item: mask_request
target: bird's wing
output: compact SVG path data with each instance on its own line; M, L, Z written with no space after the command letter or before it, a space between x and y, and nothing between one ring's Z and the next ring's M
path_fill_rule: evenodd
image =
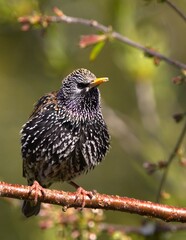
M39 113L43 113L41 112L45 111L46 107L52 103L57 103L57 93L59 92L55 91L52 91L54 92L51 92L41 97L38 101L34 106L34 109L29 118L30 119L32 118ZM57 104L56 105L57 107Z
M22 151L23 163L23 176L25 177L30 170L30 174L35 171L36 162L40 162L44 159L46 159L46 164L61 161L69 157L69 156L74 150L77 142L79 138L79 127L72 118L72 120L67 118L66 115L60 107L58 103L57 96L57 92L53 92L42 97L37 103L29 119L22 129L21 134Z

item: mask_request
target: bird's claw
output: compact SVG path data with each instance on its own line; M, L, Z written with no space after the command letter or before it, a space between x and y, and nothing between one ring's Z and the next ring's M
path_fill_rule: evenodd
M85 206L86 201L84 200L86 200L86 196L88 196L91 200L93 197L94 193L91 191L87 191L81 187L78 187L76 191L76 196L75 201L79 200L77 199L81 197L82 197L82 204L81 208L82 210Z
M42 186L38 183L39 182L35 180L34 182L30 187L30 195L34 190L34 195L35 193L34 198L34 204L36 205L38 201L38 197L40 193L43 195L44 195L44 190Z

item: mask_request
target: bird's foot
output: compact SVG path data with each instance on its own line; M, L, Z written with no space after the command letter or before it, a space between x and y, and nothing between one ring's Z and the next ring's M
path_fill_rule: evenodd
M38 201L38 197L40 193L43 195L44 195L44 190L42 186L38 183L39 182L35 180L34 182L30 187L30 195L34 190L35 194L34 199L34 204L36 205Z
M81 208L82 210L85 206L85 202L86 198L87 195L91 200L94 195L94 191L87 191L75 183L76 182L70 181L69 183L76 188L76 192L74 193L76 193L76 197L75 201L76 201L80 198L82 197L82 204Z
M83 198L81 209L83 209L85 206L85 202L86 204L85 200L86 198L84 197L88 196L91 200L93 196L94 195L92 191L87 191L81 187L78 187L76 191L76 200L75 201L80 197L82 196Z

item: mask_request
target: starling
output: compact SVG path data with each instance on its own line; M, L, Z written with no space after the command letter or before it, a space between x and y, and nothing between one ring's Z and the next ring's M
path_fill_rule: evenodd
M32 113L29 119L22 128L21 133L21 141L22 147L21 149L23 161L23 175L27 180L29 185L37 190L41 188L47 188L53 183L57 181L66 181L77 188L79 187L72 180L79 175L87 172L92 169L101 162L109 148L109 141L110 139L107 127L103 118L100 105L100 94L97 87L102 83L108 81L108 78L98 78L88 70L82 68L74 71L63 80L61 88L57 91L49 93L40 98L36 104ZM41 204L36 197L36 201L25 200L22 209L23 214L27 217L39 214Z

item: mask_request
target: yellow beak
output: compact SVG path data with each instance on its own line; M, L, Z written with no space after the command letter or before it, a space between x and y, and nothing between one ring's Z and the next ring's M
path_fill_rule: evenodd
M105 82L109 81L110 80L106 77L101 77L103 78L97 78L91 82L89 86L91 87L91 88L99 85Z

